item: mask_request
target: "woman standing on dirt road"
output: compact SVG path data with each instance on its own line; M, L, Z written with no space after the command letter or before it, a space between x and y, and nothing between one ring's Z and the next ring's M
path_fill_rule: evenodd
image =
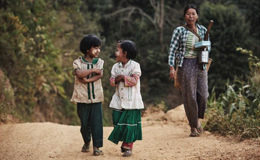
M194 49L194 44L199 41L200 38L203 39L206 33L207 29L203 26L196 23L198 17L198 10L194 4L188 4L184 10L185 26L180 26L175 29L173 33L170 45L169 52L169 57L168 61L170 68L170 78L174 80L177 78L179 83L186 114L188 119L191 130L190 137L197 137L201 133L203 133L203 129L200 122L199 123L199 118L203 119L205 110L207 106L208 88L207 74L206 65L202 64L199 64L197 58L201 49ZM174 68L176 65L176 71Z

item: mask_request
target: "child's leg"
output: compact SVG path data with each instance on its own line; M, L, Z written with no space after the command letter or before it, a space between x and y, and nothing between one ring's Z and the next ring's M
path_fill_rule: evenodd
M81 122L81 128L80 130L85 144L88 144L91 140L90 122L89 119L90 115L90 111L91 107L87 104L83 103L78 103L77 106L77 112Z
M102 109L102 103L93 103L91 109L90 122L91 120L91 127L93 142L93 147L100 148L98 147L103 147L103 126Z
M141 119L141 111L139 110L122 110L121 112L116 110L114 110L113 113L113 122L115 126L115 127L111 134L109 135L108 140L109 140L117 145L119 141L128 142L133 142L137 140L141 140L142 138Z
M127 149L125 150L130 150L128 149L132 150L133 148L133 143L134 142L130 143L123 142L122 144L122 148Z
M132 155L133 143L134 142L130 143L123 142L121 149L123 150L120 150L124 152L123 156L126 157L130 157Z
M114 128L116 126L121 116L123 111L121 110L113 110L112 115L113 122Z
M119 119L120 119L123 112L122 110L115 110L115 108L112 112L112 117L114 128L115 130L117 126L118 125ZM118 144L119 141L123 141L118 139L119 138L118 135L114 135L113 132L112 130L112 132L108 138L108 140L112 141L113 143Z

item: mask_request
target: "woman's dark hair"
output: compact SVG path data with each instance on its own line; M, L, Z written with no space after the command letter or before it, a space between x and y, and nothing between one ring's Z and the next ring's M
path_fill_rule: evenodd
M101 46L102 43L100 39L95 35L89 34L90 35L85 35L82 39L80 43L80 50L83 54L87 54L87 50L90 50L92 46L93 47Z
M135 58L137 55L137 49L135 43L129 40L122 40L119 42L121 49L122 47L123 52L125 52L126 50L127 54L127 58L130 59L135 59Z
M193 4L189 4L185 7L184 12L184 18L185 16L185 15L188 9L193 8L191 9L195 9L197 14L199 14L197 7Z

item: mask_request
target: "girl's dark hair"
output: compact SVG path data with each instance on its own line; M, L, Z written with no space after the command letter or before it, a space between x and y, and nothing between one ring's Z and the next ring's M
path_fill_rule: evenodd
M191 9L195 9L197 14L199 14L197 7L193 4L189 4L185 7L184 12L184 18L185 16L185 15L188 9L193 8Z
M137 49L135 43L129 40L121 40L119 44L123 51L124 53L126 50L127 54L127 58L130 59L135 59L135 58L137 55Z
M102 43L100 39L95 35L89 34L90 35L85 35L82 39L80 43L80 47L79 47L81 52L84 54L87 54L87 50L90 50L92 46L93 47L101 46Z

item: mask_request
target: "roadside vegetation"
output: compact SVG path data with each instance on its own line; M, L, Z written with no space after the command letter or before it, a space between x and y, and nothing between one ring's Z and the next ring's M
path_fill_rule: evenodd
M237 136L241 138L256 138L260 136L260 59L253 55L252 51L243 50L242 48L238 48L237 51L243 54L247 54L250 71L250 73L247 77L247 81L242 81L237 79L232 83L227 81L226 87L226 91L217 98L213 89L211 96L208 101L207 122L205 127L208 131L220 133L222 135L233 135Z

